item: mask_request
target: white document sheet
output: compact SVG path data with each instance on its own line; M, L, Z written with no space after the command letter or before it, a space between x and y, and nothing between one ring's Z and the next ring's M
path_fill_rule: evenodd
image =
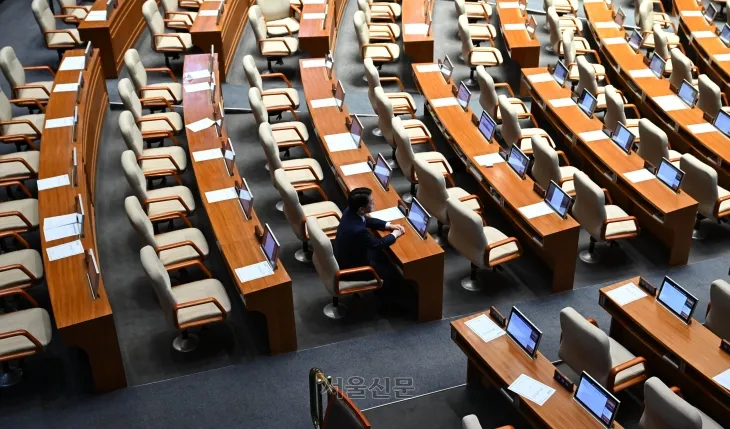
M485 314L483 314L464 323L469 328L484 341L488 342L505 334L505 330L500 327Z
M202 10L198 12L198 16L201 16L214 17L218 16L218 9L215 9L211 10Z
M184 76L185 79L191 80L203 78L208 78L208 79L212 76L207 68L206 69L198 70L187 73ZM221 0L216 0L219 1Z
M208 82L201 82L199 83L184 85L185 92L188 93L192 93L202 91L206 91L211 89L210 83Z
M714 55L713 56L714 60L718 62L725 62L730 61L730 54L716 54Z
M428 24L422 23L417 23L415 24L404 24L404 33L407 35L427 35L427 33L429 28Z
M85 56L73 56L71 57L66 57L61 64L58 70L60 71L79 70L84 69L85 63Z
M78 83L67 83L65 84L58 84L54 86L52 92L56 93L57 92L76 92L78 89Z
M535 83L546 82L555 81L553 77L550 73L541 73L537 74L533 74L528 76L529 82Z
M68 174L57 176L49 178L41 179L37 180L37 187L38 191L41 191L54 188L70 185L70 180Z
M682 11L681 14L684 17L701 17L703 16L703 12L700 10L694 10L690 11Z
M367 162L361 162L359 163L350 164L346 165L342 165L341 168L342 171L345 176L349 176L359 174L369 173L372 171L370 167Z
M647 68L643 68L645 69L629 70L629 75L633 78L656 78L656 76L651 69Z
M549 100L549 103L555 108L565 107L576 106L576 104L571 98L567 97L566 98L562 98Z
M556 390L538 381L531 378L525 374L521 374L508 388L512 392L516 393L522 397L531 401L541 406L555 393Z
M199 162L216 159L223 157L221 149L209 149L205 150L197 151L192 153L193 159L195 162Z
M302 61L302 67L304 68L325 67L325 60L323 59L316 59L312 60Z
M507 31L522 31L526 30L526 27L524 23L511 23L509 24L505 24L504 26L504 30Z
M662 108L666 111L682 110L690 108L676 95L668 95L666 96L653 97L653 100Z
M417 71L422 73L431 72L440 72L440 68L438 64L426 64L424 65L419 65L416 67Z
M536 218L537 217L546 215L554 212L546 202L540 200L540 202L519 208L519 211L528 219Z
M312 100L311 102L311 106L313 109L316 108L333 107L337 107L337 100L333 97L331 98Z
M692 37L696 39L717 37L717 35L712 31L696 31L691 33Z
M323 11L322 13L306 13L302 14L302 19L305 20L323 20L326 15Z
M606 45L613 45L627 43L626 39L622 37L609 37L611 38L606 38L602 39L602 42Z
M619 29L620 27L613 21L605 21L603 22L599 22L595 23L595 28L603 29L606 28L614 28Z
M71 214L56 216L43 219L43 226L44 230L56 228L62 226L80 222L80 219L78 213L71 213Z
M84 253L84 249L82 244L80 240L77 240L59 245L52 247L46 249L49 260L52 261Z
M445 98L440 98L432 100L431 105L435 108L445 107L450 106L457 106L459 105L458 100L454 97L447 97Z
M728 390L730 390L730 369L727 370L719 374L714 377L713 378L714 381L719 384L723 387Z
M609 139L610 137L601 130L596 130L594 131L590 131L579 133L579 137L585 142L591 142L600 140Z
M398 207L393 207L373 212L370 213L370 217L382 220L388 222L404 218L405 217Z
M342 133L327 135L324 138L326 144L330 152L334 152L357 149L357 145L355 143L351 134L348 132L346 133Z
M229 187L231 188L226 188L218 190L213 191L209 191L205 193L208 203L214 203L218 202L232 199L236 199L238 196L236 192L234 187Z
M58 118L54 119L46 119L44 127L48 129L73 126L74 119L71 115L71 117Z
M498 5L500 8L507 9L514 9L519 8L519 2L502 2L498 3Z
M206 117L195 122L187 125L186 128L187 128L193 132L198 132L202 130L204 130L214 125L215 122L211 119Z
M85 19L85 21L105 21L107 18L107 11L105 10L96 10L94 11L90 11L87 15Z
M623 174L629 181L633 183L637 183L653 179L657 177L644 167L640 169L635 171L624 173Z
M54 228L48 229L44 229L44 234L45 242L49 242L63 238L74 236L78 236L81 232L81 223L73 223L71 224L65 225Z
M265 277L273 274L275 272L268 261L264 261L258 263L236 269L235 271L239 281L244 282L250 281Z
M648 296L644 291L632 282L612 290L606 293L606 295L616 302L618 305L623 306L642 298Z
M686 127L694 134L700 134L710 132L720 132L713 124L706 122L701 123L689 125Z
M474 157L475 161L481 166L491 167L495 164L500 163L506 161L497 153L493 153L489 154L481 155Z

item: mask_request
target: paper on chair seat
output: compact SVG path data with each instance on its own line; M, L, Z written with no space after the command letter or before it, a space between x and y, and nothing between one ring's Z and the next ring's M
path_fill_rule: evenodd
M46 119L44 126L47 130L48 129L73 126L74 121L74 117L64 117L66 118Z
M680 12L681 16L686 17L701 17L703 16L703 12L700 10L692 10L690 11L684 11Z
M333 107L337 107L337 100L333 97L331 98L320 99L312 100L311 102L311 106L314 110L314 108Z
M65 225L49 229L44 229L44 236L45 242L48 242L68 237L74 236L78 236L81 232L81 223L73 223L71 224Z
M239 281L244 282L250 281L265 277L273 274L274 273L273 269L268 261L264 261L258 263L236 269L235 271Z
M186 85L184 85L185 93L192 93L202 91L210 90L211 88L210 83L208 82L202 82L198 83Z
M107 11L105 10L96 10L92 11L89 11L84 20L87 21L105 21L107 18Z
M717 35L712 31L708 31L704 30L706 31L696 31L691 33L692 37L696 39L717 37Z
M78 83L68 83L64 84L58 84L53 87L53 91L51 92L76 92L78 89Z
M658 105L666 111L683 110L689 108L680 98L675 95L668 95L666 96L661 96L652 98Z
M508 24L504 24L504 30L507 31L526 30L526 27L524 23L510 23Z
M500 8L507 9L512 9L519 8L519 2L500 2L498 3L497 3Z
M602 43L606 45L613 45L627 43L626 39L622 37L608 37L610 38L606 38L602 39Z
M522 397L541 406L555 393L556 390L522 373L508 388L512 392L516 393Z
M719 384L723 387L728 390L730 390L730 369L728 369L712 378L714 381Z
M349 176L357 174L370 173L372 170L367 162L362 162L358 163L350 164L346 165L342 165L340 168L345 176Z
M687 127L690 132L694 134L699 134L703 133L719 131L713 124L706 122L701 123L689 125Z
M613 21L605 21L603 22L596 22L595 24L595 28L601 29L608 28L613 28L618 29L621 27Z
M500 163L505 161L498 153L492 153L490 154L480 155L474 157L475 161L481 166L491 167L495 164Z
M373 218L382 220L388 222L404 218L405 216L397 206L373 212L370 213L370 217Z
M325 67L325 60L323 59L313 59L315 60L310 60L302 61L302 67L304 68Z
M66 186L70 184L70 180L68 174L64 174L58 176L47 178L37 180L37 187L38 191L41 191L58 187Z
M221 149L214 149L202 150L193 152L192 154L194 162L199 162L216 159L223 157Z
M596 130L594 131L590 131L579 133L578 137L585 142L590 142L607 139L610 137L601 130Z
M549 73L541 73L537 74L533 74L528 76L528 78L532 83L536 83L554 81L554 80L553 76Z
M718 62L725 62L730 61L730 54L724 53L726 54L717 54L713 55L714 60Z
M214 17L218 16L218 9L214 9L210 10L202 10L198 12L198 16L201 16Z
M193 132L198 132L202 130L206 129L212 126L215 122L211 119L206 117L190 124L186 125L186 129L187 128Z
M424 23L417 23L413 24L404 24L404 34L409 35L427 35L429 29L429 25Z
M646 293L632 282L612 290L606 293L606 295L616 302L619 306L623 306L631 302L635 301L644 297L648 296Z
M459 105L458 100L454 97L447 97L445 98L441 98L435 99L431 101L431 105L435 108L451 106L457 106Z
M226 188L218 190L213 191L209 191L205 193L208 203L214 203L227 200L239 198L234 187L229 187L231 188Z
M207 68L206 69L198 70L186 73L184 76L185 79L192 80L202 78L210 78L211 74Z
M465 322L465 325L470 329L484 341L488 342L505 334L505 330L500 327L485 314L483 314Z
M623 174L629 181L633 183L637 183L653 179L655 175L645 168L640 169L635 171L624 173Z
M549 100L549 103L555 108L565 107L576 106L576 104L571 98L567 97L566 98L562 98Z
M527 219L531 219L537 217L546 215L554 212L546 202L540 200L540 202L519 208L519 210Z
M322 12L323 13L306 13L302 14L302 19L305 20L322 20L325 18L326 14Z
M66 57L61 64L58 70L60 71L79 70L84 69L85 63L85 56L72 56L70 57Z
M347 132L348 133L343 133L327 135L324 138L325 141L330 152L334 152L357 149L357 146L354 141L351 133Z
M645 69L629 70L629 75L633 78L656 78L656 76L652 70L647 68L643 68Z
M82 244L80 240L76 240L71 242L51 247L46 249L49 261L53 261L80 254L84 253L84 249Z
M419 65L416 67L417 71L422 73L431 72L440 72L440 66L437 64L425 64L423 65Z

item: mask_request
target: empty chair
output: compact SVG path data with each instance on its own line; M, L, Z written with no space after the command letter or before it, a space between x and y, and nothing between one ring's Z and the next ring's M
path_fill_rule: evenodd
M653 30L655 19L653 8L653 2L645 0L639 5L639 14L640 18L637 24L641 30L643 38L642 46L651 49L655 47L654 35ZM674 33L667 33L667 45L671 48L680 44L679 36L676 33L676 29L671 21L668 22ZM662 26L666 21L662 21Z
M588 61L584 56L578 56L576 60L579 74L579 79L575 89L575 93L580 95L584 89L588 90L597 100L596 111L602 111L607 109L605 92L605 87L598 87L598 75L595 68ZM610 84L607 76L602 75L603 79L607 85ZM616 89L616 93L620 94L623 101L626 102L625 98L621 92Z
M651 377L644 384L644 410L639 422L639 429L722 429L721 425L682 398L676 388L668 388L658 377Z
M548 52L557 52L559 55L563 55L562 40L562 33L570 28L576 32L582 32L582 24L580 20L573 16L569 16L559 17L557 12L554 7L548 7L547 12L546 19L550 40L549 44L545 46L545 47ZM575 43L580 45L581 50L589 50L590 46L585 38L579 37Z
M579 53L576 46L581 38L573 38L574 30L571 28L564 30L562 38L562 48L565 60L564 63L569 69L569 74L568 79L572 82L577 82L579 79L579 71L577 65L577 56L582 56L590 52L595 58L598 63L589 63L594 69L597 79L602 80L606 77L605 69L600 63L600 58L597 52L593 50L582 48L579 55Z
M394 43L400 38L401 34L400 26L396 23L392 22L387 23L381 22L373 22L372 11L368 2L368 0L358 0L358 9L363 12L365 18L365 22L369 30L370 41L390 41Z
M382 1L366 0L369 6L370 6L372 19L379 21L387 21L394 23L402 16L402 8L397 0L390 2Z
M168 176L173 176L178 185L183 185L180 176L187 166L187 159L185 149L176 145L175 146L152 148L145 149L142 133L135 123L134 118L131 112L125 110L120 113L118 123L121 132L128 149L134 152L136 158L143 173L146 178L164 178Z
M699 203L693 238L700 239L706 237L700 228L702 219L706 218L713 219L718 221L723 220L730 214L730 192L717 185L717 173L714 169L697 159L694 155L688 154L682 154L680 161L680 168L685 174L681 185L681 189L686 192Z
M657 168L661 164L662 158L666 158L676 164L681 157L680 153L670 149L667 135L662 129L646 118L642 118L639 122L638 127L641 140L637 154Z
M164 20L166 27L171 29L189 31L193 24L197 16L197 12L185 11L181 10L178 0L161 0L160 2L165 13Z
M604 92L606 104L606 112L603 119L605 127L612 132L616 129L618 122L622 123L631 132L636 136L636 141L640 141L640 132L639 128L640 116L638 110L634 104L630 104L624 103L622 96L613 85L605 85ZM627 118L625 108L631 109L634 114L635 118Z
M326 199L326 195L322 194L324 201L302 205L299 200L296 190L288 180L286 171L280 168L274 171L274 185L277 189L284 204L284 213L291 228L298 239L303 242L303 247L295 253L295 259L301 262L307 262L311 257L308 244L309 240L309 234L306 227L306 220L311 217L315 219L321 230L328 236L333 237L336 233L342 214L336 204Z
M299 107L300 103L299 96L296 89L292 87L290 81L281 73L274 73L260 74L256 66L254 58L250 55L246 55L243 60L244 71L249 85L258 89L261 95L262 100L270 116L275 115L279 115L279 119L284 111L289 111L296 120L299 119L295 111ZM263 87L263 78L280 79L286 84L286 88L278 88L265 90Z
M599 328L594 320L585 318L571 307L565 307L560 313L561 339L558 354L563 364L575 373L568 376L576 382L583 370L608 390L615 393L642 382L646 379L645 358L635 356L619 343L610 337Z
M33 308L0 314L0 362L2 366L0 373L0 387L10 387L20 382L22 375L22 370L17 367L11 368L9 364L12 360L22 359L43 352L46 346L52 341L52 328L49 313L44 309L39 307L37 302L22 289L11 289L0 292L0 299L16 295L22 296Z
M629 216L619 207L612 204L610 198L607 205L606 197L609 197L607 192L603 190L581 171L574 172L575 199L571 214L590 235L590 242L589 249L580 252L579 256L581 260L587 263L596 263L600 261L600 256L595 250L595 243L599 241L613 241L625 238L631 238L637 236L640 230L637 219L633 216Z
M469 86L476 86L477 82L474 79L475 68L480 65L486 67L502 65L503 59L500 50L494 47L475 47L470 34L469 25L466 15L461 15L458 19L458 27L459 35L461 39L462 53L465 64L470 67L470 78L463 82Z
M492 12L492 7L485 1L474 1L456 0L454 1L456 12L456 17L466 14L468 19L472 21L487 20L487 21L491 18Z
M670 50L672 66L672 71L669 77L670 85L676 88L680 88L683 81L686 80L691 84L697 86L699 81L693 77L693 72L698 73L698 69L692 63L686 55L677 48L674 48Z
M136 49L128 49L124 57L125 67L133 83L138 95L142 98L148 98L152 101L145 103L146 106L164 107L165 103L158 101L152 100L161 97L168 102L172 104L180 104L183 100L183 87L177 80L170 68L145 68ZM148 80L147 72L158 72L167 73L173 82L153 83L149 83Z
M312 261L319 276L328 292L332 295L333 299L323 310L327 317L333 319L340 319L346 315L347 307L339 303L339 298L346 295L364 292L381 288L383 282L373 267L369 266L355 267L341 270L333 252L330 236L323 231L317 218L308 216L305 223L313 249Z
M169 271L183 269L193 266L198 266L209 278L213 276L203 263L209 254L209 247L204 235L198 228L188 227L158 234L154 234L154 227L137 198L129 195L124 202L125 210L129 220L136 232L143 241L144 245L151 246L164 266Z
M265 19L262 13L259 5L254 5L249 8L249 20L252 26L260 54L267 59L268 68L269 72L273 72L272 63L274 60L277 65L282 65L284 57L292 56L298 52L299 48L299 40L291 36L277 37L269 37Z
M490 43L494 46L494 39L497 37L498 33L495 26L491 24L487 23L478 22L476 23L472 22L471 23L472 19L467 17L468 19L468 25L470 36L472 40L476 45L476 46L480 46L480 43L486 41ZM459 59L463 59L463 57Z
M720 87L707 75L703 74L698 77L698 83L699 95L697 103L697 107L701 109L705 114L705 118L711 121L716 117L720 110L730 111L730 107L723 106L723 100L726 100L724 93L721 92Z
M571 195L575 195L575 190L573 176L578 169L569 165L567 158L562 151L557 151L551 147L546 141L533 135L531 144L533 150L534 162L531 168L531 174L535 181L546 191L552 180L560 186L562 190ZM558 154L564 160L565 166L559 166Z
M177 32L173 33L166 33L163 19L159 11L157 4L154 0L146 0L142 7L143 16L150 34L151 46L154 51L164 55L166 66L170 67L170 59L179 59L180 54L190 51L193 46L190 34Z
M710 289L710 301L707 308L706 320L704 325L720 338L726 339L730 339L730 284L724 280L719 279L712 282Z
M119 79L118 86L118 91L123 103L125 109L132 113L136 123L145 138L158 138L163 139L180 133L183 129L183 120L179 113L175 112L169 104L167 106L170 111L151 114L143 114L143 103L152 100L149 98L144 98L140 99L135 92L132 82L127 78ZM158 97L154 101L165 101Z
M78 30L74 29L57 29L55 20L57 17L50 11L48 0L33 0L31 6L35 18L41 30L46 48L57 50L60 61L65 50L80 47L82 43Z
M375 87L374 93L376 104L374 109L377 113L378 117L378 126L382 132L383 137L393 150L393 157L395 157L395 152L397 147L393 136L392 119L394 115L393 105L392 104L381 87ZM407 133L411 140L411 144L420 144L429 143L433 146L430 133L426 126L418 119L408 119L402 121Z
M377 114L377 104L375 100L375 88L382 87L382 82L392 82L396 83L401 91L399 92L385 92L385 95L392 104L395 115L409 114L414 119L417 108L415 102L410 94L406 92L405 88L399 78L395 76L391 77L380 77L379 73L373 62L369 57L364 60L365 75L368 85L368 96L373 109ZM375 135L379 136L383 134L374 132Z
M547 11L549 7L554 7L557 13L561 15L568 14L575 16L577 15L577 11L580 6L579 0L543 0L543 6L545 11Z
M501 109L502 117L502 124L500 128L501 135L508 146L516 145L525 153L532 153L532 137L535 136L547 142L552 148L556 147L551 137L542 129L537 127L537 124L533 116L529 113L525 116L530 118L534 127L530 128L522 128L519 122L518 111L514 108L505 95L500 95L498 98Z
M294 18L294 10L291 6L290 0L267 0L265 1L260 1L256 3L259 8L266 23L267 34L272 37L291 36L299 31L300 25L298 21Z
M670 16L666 12L663 5L661 0L648 0L653 3L651 8L653 13L654 21L655 25L659 25L661 29L662 28L667 28L672 27L672 22ZM641 16L640 12L642 3L647 0L634 0L634 18L637 25L641 22ZM660 11L654 11L654 6L659 6Z
M59 5L63 14L59 15L64 17L63 19L65 23L70 24L77 25L85 19L91 8L90 6L84 6L78 5L77 0L58 0Z
M448 241L459 253L471 262L470 276L465 278L460 282L463 288L470 291L477 291L481 289L476 280L477 268L495 268L499 265L518 258L521 254L521 247L516 238L507 236L497 229L485 225L483 218L478 214L466 203L456 198L448 198L447 203L447 215L450 222L450 228L448 234Z
M40 254L37 250L30 248L30 244L17 233L11 232L2 238L11 236L18 244L21 249L0 254L0 291L11 289L25 289L37 284L41 281L44 275L44 271L42 258Z
M665 60L665 64L664 75L670 75L673 69L671 58L670 47L668 41L668 33L663 30L659 24L655 24L652 29L654 40L654 55L658 55ZM674 47L681 47L681 44Z
M364 60L369 57L377 67L381 67L385 63L390 63L397 62L400 57L400 48L398 44L394 43L370 43L370 31L366 22L364 13L360 10L356 11L353 19L361 57Z
M53 86L53 81L55 74L49 66L23 66L18 59L13 48L9 46L0 49L0 69L11 87L14 99L28 100L18 102L17 105L33 109L37 108L36 100L42 104L46 104L50 96L50 92ZM50 74L51 80L47 81L27 82L25 72L27 70L43 70Z
M182 333L173 341L173 348L180 352L190 352L197 347L198 339L195 334L189 333L188 329L201 326L224 321L231 309L231 304L225 289L218 280L210 278L185 284L177 285L172 289L169 275L152 246L146 246L141 249L140 254L142 265L157 296L158 300L168 322Z
M529 114L529 110L522 100L515 97L513 90L508 83L495 83L490 75L486 70L484 66L477 66L476 71L477 79L480 90L479 102L482 108L497 122L501 122L502 118L502 114L500 109L497 88L505 88L509 95L508 101L513 109L517 111L518 118L525 117Z
M311 157L311 154L306 144L309 139L308 129L304 123L295 121L283 122L271 125L273 136L280 151L285 151L288 156L290 148L301 147L307 157ZM269 123L269 116L258 88L252 86L249 90L249 103L258 126L264 123Z
M13 143L17 145L26 144L36 151L37 148L33 142L40 141L45 122L45 113L13 116L11 102L19 104L20 100L8 100L2 90L0 90L0 142ZM45 111L42 105L38 104L37 106L41 111Z

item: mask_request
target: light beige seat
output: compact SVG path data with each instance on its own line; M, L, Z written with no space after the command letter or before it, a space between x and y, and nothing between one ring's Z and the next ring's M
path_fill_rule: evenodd
M557 13L561 15L569 14L577 17L577 11L580 6L579 0L543 0L543 6L545 11L547 11L549 7L554 7Z
M639 123L641 118L637 107L633 104L624 103L622 96L613 85L605 85L604 92L606 104L606 112L603 119L605 127L611 132L615 132L618 122L622 123L636 138L636 142L640 142L640 136ZM635 117L633 118L627 118L625 109L631 109Z
M125 176L134 194L144 208L151 222L170 221L180 218L187 224L187 217L193 214L196 207L192 192L186 186L175 186L156 189L147 189L147 182L134 154L130 149L122 153L121 160Z
M57 29L55 18L70 18L70 15L64 15L54 16L49 7L48 0L32 0L31 7L35 19L40 28L46 48L49 49L57 50L60 62L65 50L80 47L82 43L78 30L74 29Z
M722 429L722 426L697 408L690 404L680 396L679 388L668 388L658 377L651 377L644 384L644 410L639 422L639 429Z
M203 2L203 0L180 0L179 3L180 7L182 7L188 9L195 9L195 10L199 9Z
M643 38L642 47L653 49L655 46L654 34L653 29L655 21L655 15L653 9L653 2L644 0L640 5L639 10L640 19L637 23L641 30ZM669 21L668 23L672 30L672 33L667 33L667 44L670 48L680 44L680 40L673 22ZM667 21L663 21L659 24L664 25Z
M124 59L125 67L133 83L139 97L143 98L152 99L144 105L146 106L165 107L165 103L151 100L161 97L168 102L172 104L180 104L183 100L183 86L177 80L171 69L167 68L145 68L136 49L129 49L125 54ZM151 83L148 82L147 72L158 72L167 73L173 82Z
M536 136L532 136L532 145L534 160L531 169L531 174L535 181L543 190L547 190L552 180L571 196L575 194L575 190L573 178L575 172L581 171L570 165L566 156L562 151L557 151L544 141ZM566 165L560 167L558 158L559 154Z
M476 275L478 268L495 268L499 265L518 258L521 254L521 247L516 238L507 236L495 228L489 227L480 215L476 213L470 205L459 200L459 198L452 197L447 200L447 214L450 224L448 235L448 242L463 256L471 262L470 276L462 280L461 284L464 289L471 291L481 290L481 285L477 284Z
M663 5L661 0L634 0L634 18L637 25L641 22L641 16L640 12L641 8L641 4L645 1L649 1L653 3L651 8L653 13L654 21L655 25L659 25L661 29L662 28L670 28L672 23L670 15L666 13ZM659 6L659 11L654 11L654 6Z
M296 120L299 120L298 116L295 111L300 106L300 100L297 91L283 73L274 73L260 74L256 66L254 58L250 55L246 55L243 60L243 65L245 74L250 87L258 89L261 95L262 100L270 116L277 115L281 118L281 114L285 111L289 111ZM286 84L286 88L278 88L265 90L263 87L263 78L276 78L280 79Z
M16 103L20 106L26 107L32 110L38 108L35 100L45 105L48 101L53 84L53 80L48 81L26 82L25 70L42 70L48 72L51 78L55 79L55 74L49 66L30 66L24 67L18 59L12 47L7 46L0 49L0 69L11 87L15 99L28 99L28 101Z
M559 56L562 56L564 51L562 38L565 31L570 29L576 32L582 32L582 22L577 18L573 16L566 16L560 17L553 6L547 8L546 20L550 39L549 44L544 47L549 52L557 52ZM575 37L576 48L582 51L590 50L590 46L587 40L581 37Z
M587 49L582 47L579 53L577 47L580 38L574 38L574 29L568 28L562 34L562 42L561 47L563 51L564 59L564 64L568 67L569 71L568 80L572 82L577 82L579 79L579 72L577 64L577 56L584 56L590 53L598 63L588 63L593 67L598 80L604 80L606 73L604 66L600 64L600 57L597 52L589 47Z
M273 74L272 61L275 61L277 65L282 65L284 57L292 56L298 52L299 48L299 43L298 39L290 36L280 37L269 37L266 22L259 5L254 5L249 8L249 22L253 29L260 55L266 58L269 72Z
M394 140L392 124L392 119L394 116L394 110L392 104L381 87L374 88L374 96L376 104L374 109L377 113L378 117L378 126L382 133L383 137L393 150L392 158L395 159L396 144ZM403 121L403 125L407 132L411 140L411 144L422 144L429 143L434 148L430 133L426 126L419 119L408 119Z
M273 136L280 151L284 151L287 157L291 148L300 147L304 152L306 156L311 158L311 154L306 144L309 139L309 134L305 124L297 121L283 122L271 125ZM252 86L249 90L249 103L258 127L263 123L269 123L269 116L258 88Z
M454 1L456 12L456 17L466 14L468 19L472 21L490 20L492 13L492 7L485 1L474 1L456 0Z
M659 24L654 24L653 28L654 43L655 45L654 50L654 54L659 56L665 60L664 76L670 76L673 69L672 65L670 49L668 38L668 33L664 31ZM676 47L682 50L682 45L676 45Z
M394 43L371 43L370 31L366 22L365 14L359 10L355 12L353 20L359 48L360 55L363 60L369 57L379 68L385 63L392 63L397 62L400 58L400 48L398 44Z
M78 2L75 0L58 0L61 10L64 22L68 24L78 25L84 20L91 9L91 6L86 6L78 5Z
M532 137L535 136L547 142L551 147L555 147L553 140L543 129L537 127L537 124L533 116L529 113L522 117L529 117L535 127L529 128L522 128L519 122L518 110L514 108L505 95L500 95L498 98L502 116L502 123L500 130L502 136L506 144L510 147L515 144L526 154L530 154L533 152L532 145Z
M584 371L611 392L615 393L642 382L646 379L645 359L641 357L636 357L624 347L601 330L593 319L586 319L571 307L565 307L560 313L561 338L558 353L560 360L575 374L565 374L576 383L580 375ZM558 366L563 371L564 367Z
M197 12L185 11L181 10L178 0L160 0L164 13L164 21L168 29L189 31L193 24L197 16Z
M491 76L486 70L485 66L476 66L476 72L477 80L480 88L479 101L482 108L498 123L502 121L502 115L499 106L499 101L497 88L505 88L510 96L506 99L509 103L517 112L518 118L523 118L528 116L529 110L522 100L516 97L512 89L508 83L495 83Z
M685 174L680 189L686 192L699 203L697 216L693 238L698 239L704 238L704 233L700 229L702 219L707 218L719 221L727 218L730 214L730 192L718 185L717 172L712 168L699 160L693 154L682 154L680 161L680 168Z
M725 94L721 92L720 87L707 75L703 74L698 77L698 83L699 95L697 103L697 107L703 111L705 119L712 122L719 112L721 110L728 112L730 112L730 107L725 106L727 105Z
M155 101L167 103L168 102L160 97L152 99L148 98L139 99L135 91L132 82L127 78L119 79L118 86L118 91L123 103L125 109L132 113L136 123L145 138L157 138L162 139L179 134L184 128L183 120L179 113L175 112L169 103L166 105L170 111L143 115L143 103L150 101Z
M17 233L13 232L2 235L5 237L11 236L18 244L19 250L9 252L0 254L0 291L11 288L16 289L24 289L40 283L44 275L44 271L42 258L40 254L37 250L30 248L30 244Z
M390 2L382 1L367 0L371 10L372 19L379 21L387 21L394 23L402 16L402 6L399 4L400 0L394 0Z
M38 150L34 141L40 141L45 122L45 113L16 116L13 116L11 102L14 104L19 104L23 101L29 100L8 100L4 92L0 89L0 142L9 143L14 143L19 146L21 144L26 144L34 150ZM44 106L38 104L37 106L41 111L45 112Z
M359 10L363 12L366 24L368 26L369 30L370 41L389 41L393 43L400 38L401 34L400 26L396 23L390 22L391 23L374 22L371 9L368 0L357 0Z
M719 279L712 282L710 289L710 301L707 308L706 319L704 325L716 335L721 338L726 339L730 339L730 285L726 280Z
M173 342L173 348L180 352L189 352L195 349L198 343L197 335L187 332L191 328L224 321L231 309L231 304L225 289L218 280L210 278L172 287L169 275L152 246L144 246L139 253L143 267L150 280L166 319L172 325L182 333Z
M154 0L146 0L142 7L143 14L150 36L151 44L153 51L164 54L166 66L170 68L170 59L179 59L180 55L189 51L193 48L192 38L190 34L177 32L173 33L165 33L165 21L160 13L157 4Z
M670 149L668 138L664 131L647 118L642 118L639 122L639 133L642 138L637 154L656 168L661 164L662 158L666 158L671 162L677 166L681 156L680 153Z
M19 151L0 155L0 187L19 186L29 198L31 194L25 186L24 181L38 177L40 157L40 151Z
M598 75L595 68L588 61L584 56L578 56L576 60L579 74L579 79L574 91L579 97L583 90L583 89L587 89L597 100L595 112L605 111L607 107L605 91L605 86L598 87ZM603 81L606 85L610 85L610 82L607 76L603 75ZM625 104L627 101L620 90L615 91L620 95Z
M173 176L179 186L183 184L180 176L185 170L187 166L187 158L185 149L179 146L175 146L152 148L145 149L142 133L136 125L134 118L131 112L125 110L119 114L119 127L128 149L133 151L145 177L149 179L152 178L164 178L168 176Z
M407 92L401 81L397 76L389 77L381 77L371 58L366 58L364 62L365 76L368 83L368 95L371 105L377 114L374 90L379 87L385 90L382 86L382 82L393 82L397 84L400 90L399 92L385 92L385 95L392 104L395 115L402 115L409 114L414 120L416 117L417 106L411 95Z
M38 203L37 199L31 198L23 198L25 199L12 200L0 203L0 233L8 233L12 232L21 233L27 232L38 228L39 224Z
M469 86L476 86L477 82L474 79L475 68L480 65L486 67L497 66L503 64L503 59L500 49L493 47L476 47L472 40L467 17L464 14L458 17L458 29L461 42L461 52L465 63L470 69L470 78L463 82Z
M294 10L291 6L290 0L268 0L264 1L259 1L256 3L261 10L262 15L266 23L267 34L272 37L291 36L299 31L300 25L298 21L294 18Z
M683 81L686 80L694 86L698 86L698 80L694 77L693 73L699 73L697 68L686 55L676 48L672 48L670 52L671 55L672 71L669 77L670 85L676 88L680 88Z
M603 190L581 171L577 171L573 174L575 190L575 198L572 210L572 215L578 222L590 235L590 242L589 249L581 251L579 255L580 259L586 263L593 264L600 261L600 254L595 252L595 243L599 241L614 241L619 239L636 237L640 231L638 220L633 216L629 216L619 206L613 205L607 191Z

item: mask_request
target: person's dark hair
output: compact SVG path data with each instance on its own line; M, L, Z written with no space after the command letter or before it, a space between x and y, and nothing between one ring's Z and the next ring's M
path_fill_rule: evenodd
M351 191L348 198L348 206L351 211L358 212L360 208L363 208L367 206L369 201L372 190L365 187L360 187L362 188L357 188Z

